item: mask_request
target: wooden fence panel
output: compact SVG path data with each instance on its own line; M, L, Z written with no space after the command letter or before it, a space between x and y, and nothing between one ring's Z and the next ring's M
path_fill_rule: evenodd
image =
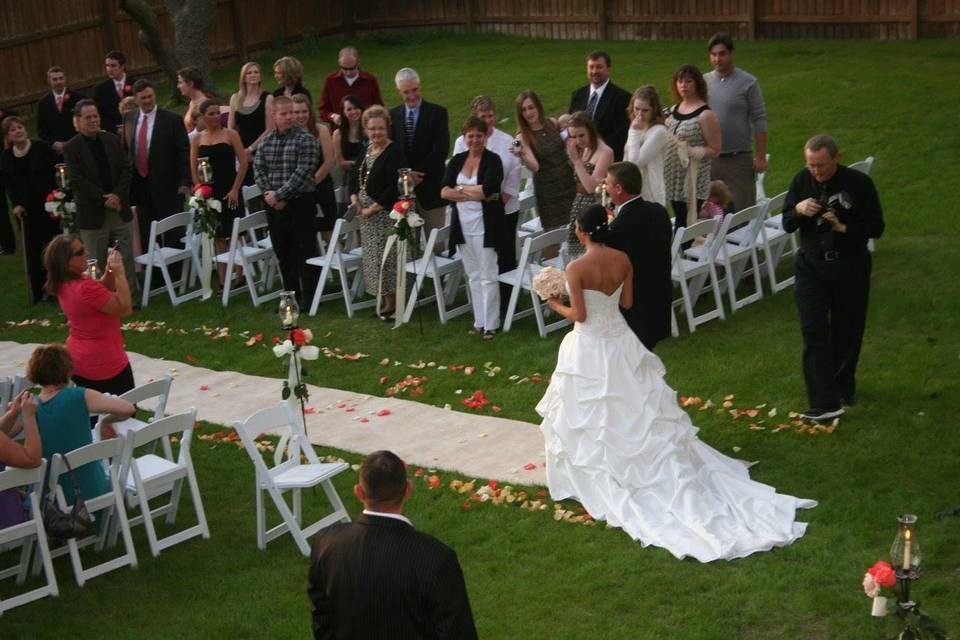
M687 39L704 41L721 29L740 39L816 39L833 38L910 39L918 37L960 38L960 0L408 0L283 0L272 4L256 0L217 0L217 19L213 37L213 59L226 60L299 41L305 35L320 37L351 31L358 34L396 30L422 29L505 34L531 38L594 40ZM5 73L0 102L5 107L31 103L45 91L45 70L53 64L64 64L72 86L83 88L103 79L102 54L113 46L127 53L131 74L156 71L154 60L138 41L136 22L117 9L117 0L19 0L0 13L0 47ZM149 0L157 9L162 28L169 34L170 24L162 0Z

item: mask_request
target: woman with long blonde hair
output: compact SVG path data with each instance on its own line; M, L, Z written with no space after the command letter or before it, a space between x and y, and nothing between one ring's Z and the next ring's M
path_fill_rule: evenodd
M263 89L261 67L257 62L247 62L241 67L238 91L231 96L229 105L228 128L237 131L245 149L249 167L252 167L252 158L265 134L273 129L273 96ZM247 185L253 184L252 170L248 170L243 183Z

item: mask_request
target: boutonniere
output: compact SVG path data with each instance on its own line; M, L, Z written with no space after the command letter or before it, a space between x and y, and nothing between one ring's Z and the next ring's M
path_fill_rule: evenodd
M126 84L124 86L124 92L132 94L132 85Z
M65 92L63 96L63 101L65 102L70 99L71 95L67 92Z

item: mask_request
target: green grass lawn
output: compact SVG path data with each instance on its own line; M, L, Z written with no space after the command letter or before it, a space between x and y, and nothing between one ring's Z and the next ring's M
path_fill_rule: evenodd
M462 510L463 497L446 487L458 474L439 471L444 488L430 492L421 478L408 512L417 526L453 545L461 558L480 635L485 638L881 638L890 636L889 622L873 619L859 583L866 568L887 556L900 512L918 513L923 576L913 595L955 635L960 632L960 518L934 520L934 514L960 503L960 446L956 433L960 386L959 286L952 270L960 266L953 202L960 184L956 168L960 131L955 122L960 55L955 42L738 42L737 61L761 79L770 119L768 194L783 191L802 164L801 144L813 133L833 133L849 162L875 154L874 174L888 225L874 258L872 298L859 375L859 401L834 434L751 429L746 419L691 408L704 441L724 452L760 462L751 475L787 493L820 501L817 508L800 514L811 527L798 544L733 562L677 561L663 549L641 548L620 531L553 521L551 513L488 505ZM67 561L56 561L62 596L15 609L0 621L0 638L60 637L66 628L76 637L291 638L309 635L309 610L304 590L307 564L288 539L272 543L264 554L254 546L253 469L245 453L231 446L197 441L193 453L212 534L210 541L196 539L150 558L142 532L135 533L141 565L136 571L120 570L77 588ZM442 327L429 307L396 332L362 312L352 322L335 301L306 321L320 345L370 355L357 361L322 359L309 366L309 383L383 395L382 377L424 372L429 378L418 401L463 409L456 391L484 390L505 416L533 422L543 385L509 379L551 373L562 331L541 341L530 318L489 344L466 336L471 321L462 316ZM491 93L514 130L513 99L522 89L535 88L552 114L564 110L571 91L585 82L583 59L597 43L533 41L496 37L410 35L410 39L361 41L362 66L377 75L390 105L393 72L412 65L421 73L425 98L448 106L454 136L474 94ZM729 393L740 408L764 404L780 414L758 426L773 427L791 410L804 409L799 330L791 289L659 346L670 384L682 394L720 402ZM278 400L282 368L263 345L245 347L242 332L278 335L273 306L254 310L240 297L226 309L193 301L174 310L159 296L133 319L163 321L176 331L127 332L127 349L156 357L277 377ZM706 67L705 47L700 42L609 42L615 82L629 89L651 82L665 92L672 69L689 60ZM0 326L0 341L61 341L67 335L55 305L26 306L20 257L0 258L4 288L2 320L50 319L50 326ZM322 41L302 56L309 72L305 85L316 93L334 63L340 41ZM495 377L444 370L380 366L379 360L501 366ZM231 341L211 340L203 326L230 327ZM234 86L237 66L218 72L221 88ZM346 497L355 474L347 473L337 483Z

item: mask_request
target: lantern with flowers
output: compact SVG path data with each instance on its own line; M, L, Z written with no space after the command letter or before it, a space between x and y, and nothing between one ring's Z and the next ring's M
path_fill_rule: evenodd
M415 182L412 169L402 167L399 171L398 188L399 198L388 214L390 219L394 220L394 226L385 246L381 263L376 306L378 316L381 310L383 274L385 269L390 268L387 263L392 248L396 245L396 300L395 327L400 325L403 321L406 293L406 266L408 255L415 252L419 247L419 228L423 226L425 220L416 212L416 197L414 189Z
M213 198L213 190L209 183L200 183L193 186L192 193L187 202L188 209L193 212L193 232L200 234L201 264L200 275L204 301L213 295L211 282L213 266L213 239L219 224L219 219L218 215L222 209L222 203L218 200ZM201 171L200 175L205 176L209 174L209 167L205 173ZM200 163L201 169L204 164Z

